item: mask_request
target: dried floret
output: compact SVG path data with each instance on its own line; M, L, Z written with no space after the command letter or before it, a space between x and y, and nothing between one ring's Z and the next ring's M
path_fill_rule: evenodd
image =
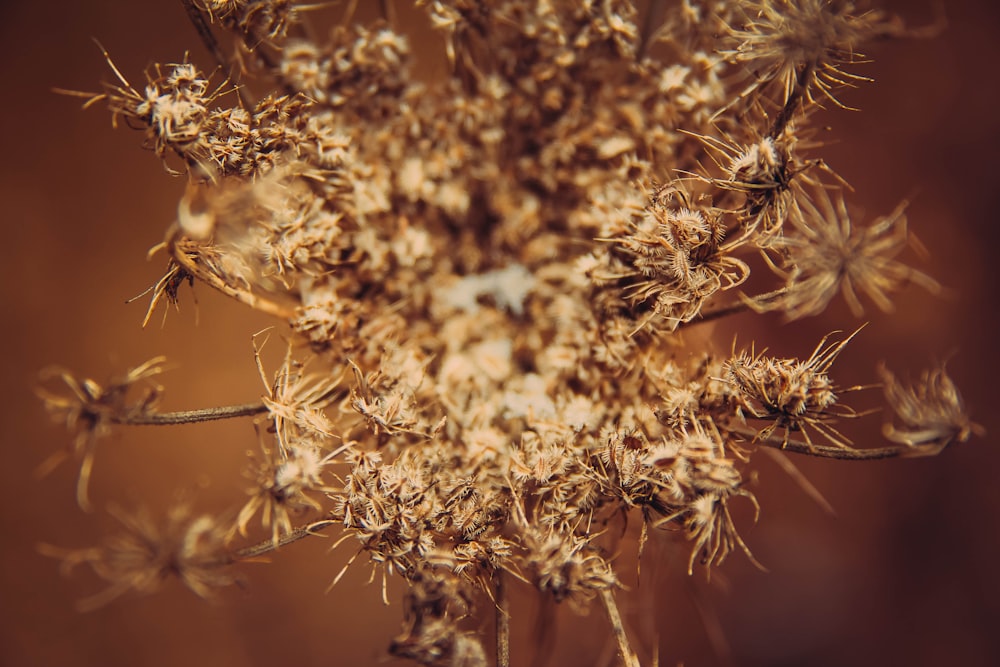
M166 579L176 577L193 592L202 597L208 597L217 589L233 583L233 577L225 568L232 561L225 547L225 528L219 520L209 515L194 515L187 504L180 504L171 509L163 521L157 523L146 509L130 515L118 509L110 510L126 530L106 540L103 546L79 550L65 550L45 545L42 552L61 559L67 571L80 564L87 564L100 577L111 584L105 591L80 601L81 610L94 610L130 591L145 594L155 592Z
M88 486L92 469L97 440L109 433L112 424L148 415L155 409L163 388L147 381L165 370L165 357L156 357L128 370L123 376L113 378L103 386L90 378L78 379L66 369L51 369L44 374L46 378L51 377L58 378L65 386L62 392L53 391L41 386L37 391L52 419L65 424L74 435L72 454L81 461L77 489L77 501L81 508L89 509ZM49 470L63 460L67 453L59 452L43 464L43 472ZM142 387L141 393L135 397L135 387Z
M795 231L776 241L773 248L782 253L782 268L772 267L786 279L785 292L778 298L760 305L763 310L781 310L790 319L819 314L824 311L838 291L842 293L854 316L859 317L864 313L859 294L866 294L883 313L893 310L891 295L907 284L915 283L935 294L941 286L931 277L894 259L911 241L907 228L904 202L888 215L878 218L867 226L853 226L843 197L838 192L836 204L824 188L816 188L812 198L800 198L790 220Z
M771 424L757 433L755 439L767 440L776 429L784 429L784 444L793 432L801 432L810 444L809 429L816 430L835 446L848 448L849 442L832 424L839 418L855 416L854 410L838 404L838 392L843 391L829 378L828 371L843 349L860 329L843 340L827 344L828 337L824 337L807 360L768 357L763 353L743 352L726 363L726 379L738 389L735 399L741 411L755 419L772 420Z
M870 79L848 72L847 66L866 61L857 47L873 38L900 32L898 24L891 22L882 11L869 11L856 13L854 1L832 2L828 0L755 0L739 4L740 15L728 30L727 40L736 46L721 51L731 62L745 64L754 81L743 95L765 88L774 87L780 104L784 105L802 95L812 102L816 97L844 106L835 96L836 89Z
M304 365L292 359L290 347L282 366L276 371L272 382L267 382L258 349L254 351L260 376L268 393L261 399L273 421L280 452L286 455L293 444L302 438L311 439L340 437L333 432L333 425L322 410L332 403L338 390L340 377L321 374L306 374Z
M335 452L324 451L319 445L302 438L284 450L271 450L262 445L263 458L254 460L250 475L255 485L249 490L250 497L238 514L233 528L245 536L249 522L259 511L263 528L271 530L272 543L277 545L281 537L293 533L293 518L309 510L321 510L323 505L312 495L333 491L323 480L324 469L331 461Z
M886 423L883 430L886 438L909 447L911 455L935 455L953 442L965 442L974 434L982 436L984 429L971 421L961 395L943 365L926 371L917 383L907 386L902 383L882 364L879 369L886 398L894 414L893 421Z

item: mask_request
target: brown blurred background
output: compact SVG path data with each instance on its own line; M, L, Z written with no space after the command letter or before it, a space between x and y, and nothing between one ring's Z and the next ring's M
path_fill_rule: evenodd
M73 603L104 585L82 569L70 579L58 575L57 563L36 553L39 542L74 548L94 544L114 523L103 510L110 504L164 508L182 491L204 509L224 509L242 499L244 451L255 443L247 423L123 431L100 443L91 490L97 511L88 515L76 508L72 464L38 480L33 470L69 437L49 422L32 391L39 370L54 363L98 379L162 353L172 361L164 408L177 409L251 401L260 395L249 337L270 322L205 288L182 292L183 309L140 330L146 302L124 303L160 278L165 259L143 260L171 221L184 181L167 175L154 155L139 150L139 133L111 129L107 113L98 108L81 113L77 100L52 94L51 87L93 91L111 75L91 37L100 38L126 76L138 86L149 63L178 61L188 49L195 63L210 64L176 0L0 3L0 63L3 84L0 198L5 245L0 286L4 364L2 392L4 462L0 474L0 665L393 665L384 648L398 629L400 582L390 581L391 607L383 607L363 565L329 594L322 592L352 551L346 546L331 555L322 539L284 549L271 564L245 567L246 584L207 604L171 581L157 596L124 598L91 614L76 613ZM878 81L844 97L864 111L830 113L826 160L857 188L853 200L871 216L889 212L900 199L911 197L910 226L933 254L921 267L954 290L942 299L907 290L893 315L870 314L871 324L844 353L836 377L844 384L870 382L878 359L915 373L933 360L950 356L949 369L988 436L930 459L865 463L799 461L802 469L836 508L830 518L775 466L761 458L757 493L764 514L756 527L742 516L743 535L770 572L762 574L737 555L714 573L711 585L681 576L686 552L654 540L644 560L642 578L622 573L634 593L621 595L626 620L644 647L658 641L663 665L1000 665L1000 575L995 564L1000 540L1000 458L993 443L1000 426L990 399L997 381L995 332L998 197L998 89L1000 11L992 1L947 3L949 26L939 38L876 45L868 50L876 62L859 70ZM841 303L826 316L785 327L748 318L732 323L743 341L753 336L779 354L808 353L821 335L854 324ZM611 650L600 609L583 618L559 609L552 664L606 664ZM537 614L526 595L514 595L514 664L526 663ZM934 2L892 3L915 26L932 21ZM719 632L729 645L729 657L711 637Z

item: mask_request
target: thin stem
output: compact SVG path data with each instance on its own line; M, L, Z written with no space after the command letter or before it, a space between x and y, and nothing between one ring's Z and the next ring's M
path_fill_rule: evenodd
M268 539L234 552L231 556L232 562L254 559L267 554L281 547L310 536L318 535L316 531L338 522L331 519L323 519L294 529L276 540Z
M209 23L205 18L203 11L193 0L182 0L183 5L190 20L204 45L223 70L231 77L232 71L232 65L227 59L221 49L217 40L211 30ZM243 88L237 85L236 91L244 109L252 109L253 105L246 96Z
M795 82L795 87L781 110L775 120L768 134L771 139L777 139L782 133L793 116L808 85L809 81L815 70L816 62L809 62L798 75Z
M838 460L876 460L900 457L909 452L909 448L902 446L862 449L850 449L812 444L792 439L786 440L773 434L763 439L758 438L758 433L748 429L727 429L732 433L751 438L756 444L793 453Z
M501 568L495 571L496 637L496 647L497 667L510 667L510 616L505 573Z
M622 658L625 667L641 667L636 655L632 650L617 606L612 592L610 588L606 588L601 591L601 598L606 610L612 629L614 635L618 644L619 652Z
M111 416L111 421L116 424L133 426L148 425L174 425L196 423L234 418L255 415L267 411L267 407L261 402L247 404L183 411L160 413L148 413L117 415Z
M700 313L698 318L685 323L684 326L691 326L708 322L724 318L729 316L739 314L751 310L751 306L742 300L728 305L709 309Z
M389 25L391 29L398 30L398 21L396 11L392 0L380 0L379 3L381 16Z
M646 56L649 47L657 32L663 25L667 7L665 0L651 0L643 24L640 37L640 42L637 54L637 60L641 60Z
M359 1L360 0L348 0L347 6L340 21L342 26L349 26L353 20Z
M204 45L217 62L221 68L227 69L229 65L213 33L201 10L193 0L181 0L188 17L202 41Z
M763 303L778 298L787 292L787 288L783 287L776 290L752 297L745 297L739 301L723 306L719 306L702 311L697 319L679 325L688 327L738 314L752 310L756 312L755 302Z

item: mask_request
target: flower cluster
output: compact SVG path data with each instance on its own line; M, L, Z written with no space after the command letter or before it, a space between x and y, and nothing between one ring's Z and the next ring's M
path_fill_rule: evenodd
M860 415L848 405L832 366L853 335L821 340L806 360L745 351L721 357L680 334L706 321L741 312L779 311L789 320L821 313L840 291L855 314L862 313L861 293L887 311L896 291L912 283L936 292L937 282L897 258L910 242L902 207L865 227L852 225L837 176L811 152L810 115L820 103L861 78L850 71L863 40L906 32L886 15L824 0L688 1L639 11L629 0L422 0L450 75L426 82L414 76L421 58L385 1L383 19L369 26L353 23L354 2L325 39L306 38L304 9L282 0L184 2L209 51L223 58L216 32L234 33L240 64L274 87L254 103L249 88L211 82L190 62L152 68L140 94L112 64L117 82L89 99L141 130L159 157L179 162L189 184L165 241L168 269L154 291L151 311L164 296L175 305L183 281L200 281L288 325L289 354L270 379L254 350L264 387L256 404L181 413L157 413L155 391L133 403L123 397L130 386L159 372L162 360L148 361L108 388L61 373L70 395L43 394L51 412L77 432L84 489L96 439L115 423L171 423L253 415L259 445L249 460L249 495L231 520L170 521L164 532L127 519L146 547L126 539L109 548L66 554L67 562L88 562L119 591L149 591L164 573L174 572L199 594L228 581L225 567L335 526L353 551L341 573L360 557L406 583L403 629L391 652L427 664L486 665L486 650L465 620L497 610L497 663L508 665L506 581L517 580L558 602L604 605L624 663L639 664L618 614L614 539L630 516L641 517L641 543L652 529L672 530L687 541L688 569L717 567L733 551L752 557L729 508L736 502L758 509L751 488L753 455L763 447L845 460L932 453L979 432L942 366L908 388L883 369L882 381L897 418L884 428L890 447L856 449L836 424ZM237 546L259 529L260 544Z

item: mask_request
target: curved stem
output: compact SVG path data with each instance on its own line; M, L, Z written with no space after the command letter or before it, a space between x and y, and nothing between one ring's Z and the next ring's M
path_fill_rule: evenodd
M897 446L863 449L850 449L812 444L796 440L787 440L773 435L759 440L757 433L749 429L725 429L732 433L750 438L755 444L797 454L803 454L823 458L842 460L874 460L900 457L908 453L911 449L903 446Z
M393 4L393 0L379 0L379 7L381 18L385 20L394 31L398 31L399 27L397 15L395 8Z
M665 0L651 0L647 9L646 15L643 21L640 37L639 47L637 51L637 60L642 60L646 55L651 43L659 30L663 25L666 14L667 6Z
M168 234L166 245L174 261L185 271L222 293L235 299L256 310L287 320L294 318L294 310L287 306L245 289L232 286L197 260L198 254L182 246L183 240L178 229L175 225Z
M749 311L752 309L748 303L740 301L734 303L702 311L697 318L682 325L686 326L691 326L708 322Z
M227 406L194 410L159 413L148 413L117 415L110 417L113 423L123 425L174 425L204 422L249 416L259 414L267 411L267 407L261 402L239 405Z
M223 53L202 11L193 0L181 0L187 15L206 48L216 61L219 66L224 69L228 69L230 65Z

